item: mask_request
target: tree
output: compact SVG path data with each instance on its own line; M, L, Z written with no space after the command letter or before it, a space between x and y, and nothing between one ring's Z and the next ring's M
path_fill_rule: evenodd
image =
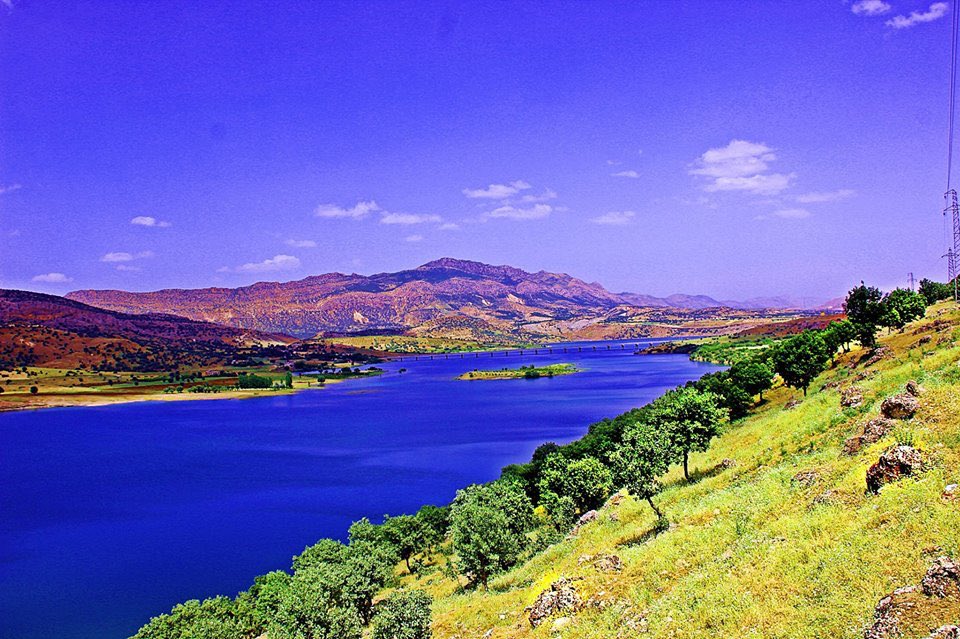
M405 562L408 572L413 573L410 562L412 556L425 550L428 546L425 526L421 520L411 515L403 515L395 517L386 517L382 526L385 537L397 550L401 558Z
M34 385L29 388L29 392L34 395L38 394L38 387Z
M720 405L718 396L712 393L699 391L694 387L684 387L669 392L653 402L652 423L667 433L677 456L681 458L685 479L689 480L688 463L689 452L705 451L708 447L711 439L718 434L719 428L724 418L724 412Z
M538 486L540 495L551 492L561 497L566 496L571 499L577 512L581 513L599 507L609 495L612 487L612 477L609 468L594 457L585 457L571 461L560 454L554 454L547 459L542 467Z
M803 390L804 397L812 380L823 371L830 356L824 341L817 331L807 330L781 343L775 350L773 354L774 369L789 387Z
M169 614L162 614L153 618L136 633L132 639L221 639L225 637L241 637L247 628L247 624L238 614L237 608L233 601L223 596L202 600L191 600L174 606Z
M532 505L527 496L519 487L499 481L483 485L474 485L458 492L451 510L451 531L454 549L464 570L474 582L487 587L490 577L513 566L520 558L527 545L526 533L532 523Z
M372 639L428 639L432 638L431 621L431 610L432 598L426 593L420 590L400 590L390 596L378 605L373 624Z
M441 543L442 543L446 536L449 525L450 507L448 506L440 507L432 505L424 505L418 511L416 515L417 519L421 522L424 528L424 534L428 551Z
M852 322L847 319L832 321L827 328L839 343L838 345L842 348L844 352L849 352L851 342L856 339L857 335L856 330Z
M291 372L287 371L284 376L284 384L287 389L293 389L293 377Z
M730 378L733 384L741 388L751 396L758 395L762 402L762 393L772 387L774 374L770 367L761 361L746 360L734 364L729 371Z
M950 284L946 284L934 281L925 278L920 280L919 291L920 295L924 298L927 305L931 305L941 300L947 299L953 296L953 288Z
M277 611L268 628L268 636L272 639L360 639L362 632L359 614L343 596L342 583L339 575L314 568L309 568L294 575L288 587L280 593ZM220 635L219 639L232 635Z
M636 499L646 500L659 519L664 516L652 499L662 489L659 479L668 469L672 460L673 450L668 434L663 430L650 423L639 421L626 429L623 434L623 443L617 447L611 455L611 460L615 485L627 489Z
M373 613L373 599L392 580L394 567L398 559L397 553L393 546L385 543L356 542L352 541L348 547L347 560L343 565L343 589L346 598L357 612L363 625L369 624Z
M923 296L908 289L897 288L886 295L882 301L884 312L881 319L885 327L901 329L908 323L924 316L926 309L926 303Z
M860 286L854 288L849 292L844 305L844 309L856 333L858 339L863 347L873 347L876 343L876 332L883 316L884 310L881 291L877 288L866 286L862 281Z

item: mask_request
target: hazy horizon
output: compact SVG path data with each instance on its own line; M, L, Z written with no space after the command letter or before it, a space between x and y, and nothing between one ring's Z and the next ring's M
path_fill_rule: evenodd
M618 292L703 294L722 300L766 296L835 298L861 279L884 288L906 284L907 273L945 280L941 195L944 190L949 28L945 6L925 1L776 3L481 4L425 7L417 3L139 4L103 2L56 6L27 0L0 3L0 253L0 287L59 293L86 288L145 290L247 285L257 281L287 281L333 271L367 274L408 269L443 256L570 274Z

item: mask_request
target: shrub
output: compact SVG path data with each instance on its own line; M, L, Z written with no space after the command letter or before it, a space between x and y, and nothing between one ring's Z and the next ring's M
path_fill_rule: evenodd
M402 590L395 593L379 604L374 618L372 634L373 639L430 639L432 635L431 626L431 608L432 598L421 590Z

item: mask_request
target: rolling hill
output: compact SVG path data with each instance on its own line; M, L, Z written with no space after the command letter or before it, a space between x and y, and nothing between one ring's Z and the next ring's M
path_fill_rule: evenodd
M64 368L79 366L129 370L163 370L172 366L220 363L236 355L240 349L293 343L294 339L287 336L225 326L163 314L130 314L98 308L57 296L17 290L0 290L0 369L27 365Z
M248 329L288 334L301 338L373 334L409 334L443 338L452 330L462 336L499 335L505 342L543 338L554 339L657 336L690 333L690 322L732 318L741 324L753 318L785 315L780 311L737 309L703 296L674 296L667 298L612 293L599 284L585 282L569 275L541 271L532 273L508 266L496 266L444 257L410 270L366 276L354 274L331 273L289 282L262 282L239 288L168 289L152 292L130 292L114 290L80 290L67 294L68 299L123 313L170 313L197 320Z

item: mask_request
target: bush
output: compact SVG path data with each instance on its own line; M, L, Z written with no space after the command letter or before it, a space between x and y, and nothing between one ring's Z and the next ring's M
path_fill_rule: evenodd
M373 639L430 639L432 635L431 626L431 608L432 598L421 590L402 590L395 593L379 604L374 618L372 635Z
M463 570L474 582L487 586L490 577L511 567L521 558L528 541L526 534L533 522L533 507L527 495L517 486L498 481L484 485L474 485L458 492L451 509L451 528L453 547L459 558Z
M594 457L585 457L574 460L569 460L559 454L554 454L547 459L542 468L538 487L541 497L549 492L561 497L569 497L578 513L599 507L609 495L612 487L612 476L609 468Z

